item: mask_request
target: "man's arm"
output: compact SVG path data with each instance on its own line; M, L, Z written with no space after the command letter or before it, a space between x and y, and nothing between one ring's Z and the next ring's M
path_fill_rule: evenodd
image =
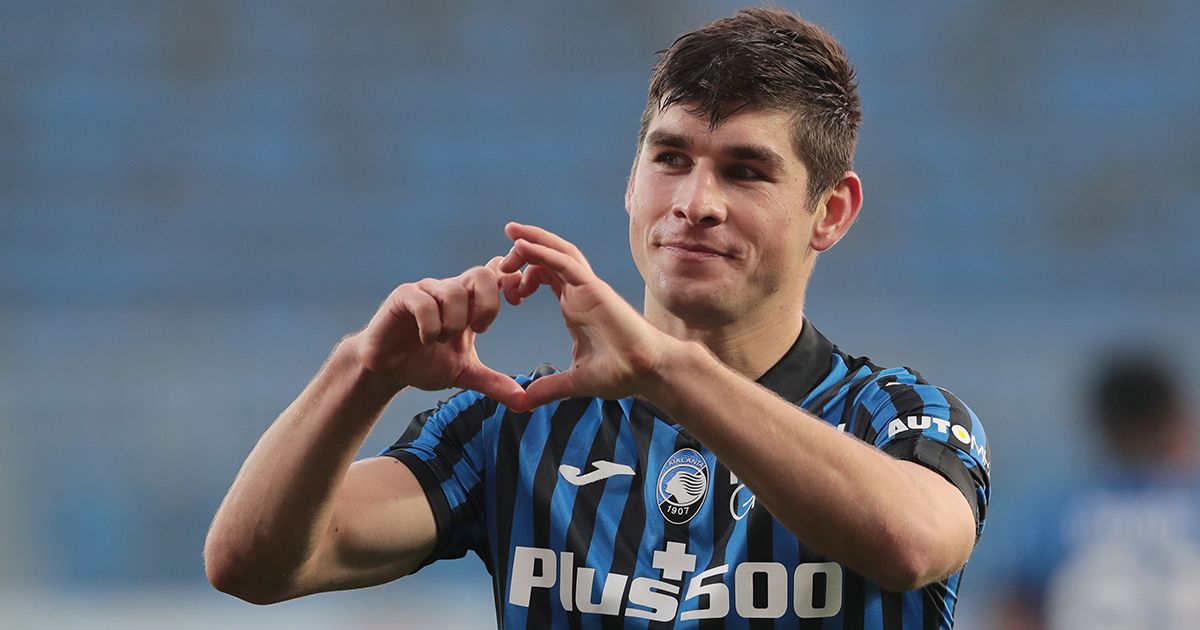
M655 328L594 274L578 249L560 237L534 226L509 224L505 230L515 246L499 267L511 272L528 263L526 278L542 279L553 287L576 346L571 369L533 381L526 392L526 405L535 406L556 399L585 395L618 398L634 395L645 397L686 428L734 472L793 534L811 549L844 564L890 590L909 591L953 573L967 561L975 539L974 516L966 499L954 485L927 467L894 458L827 425L722 364L701 345L678 340Z
M958 488L930 468L892 457L814 417L722 364L697 343L680 343L664 354L658 368L649 375L642 395L682 425L717 455L776 517L807 546L842 563L893 591L909 591L950 575L965 564L975 541L975 520L969 504Z
M350 465L369 432L393 396L407 385L429 390L456 387L478 390L508 404L523 405L524 391L514 380L481 364L474 350L474 335L487 329L498 313L501 289L514 305L527 295L519 293L520 274L500 274L497 257L486 267L475 268L455 278L401 285L390 295L365 329L341 342L313 381L268 429L248 457L214 519L205 544L206 573L215 588L255 603L271 603L315 592L372 585L395 579L413 571L437 543L432 509L411 470L394 458L374 458Z
M353 337L340 344L318 375L261 438L248 457L216 515L205 544L206 572L215 588L254 603L266 604L320 591L376 584L408 574L435 543L434 517L422 491L406 466L389 457L350 463L396 389L361 367L353 349Z

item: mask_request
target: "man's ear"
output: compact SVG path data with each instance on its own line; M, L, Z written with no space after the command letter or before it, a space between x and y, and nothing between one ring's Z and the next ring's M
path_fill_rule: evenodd
M837 185L829 192L823 195L816 210L817 219L813 226L812 238L810 243L813 250L820 252L827 250L837 243L848 231L858 216L863 200L861 181L855 172L847 171Z

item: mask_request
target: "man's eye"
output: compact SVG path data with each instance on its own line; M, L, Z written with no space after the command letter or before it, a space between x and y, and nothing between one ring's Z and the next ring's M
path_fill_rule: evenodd
M751 181L764 179L763 175L756 170L747 166L741 165L729 167L726 172L728 177L732 179L739 180Z
M668 152L666 153L661 153L655 157L655 161L669 167L677 167L684 166L686 163L685 158L679 153Z

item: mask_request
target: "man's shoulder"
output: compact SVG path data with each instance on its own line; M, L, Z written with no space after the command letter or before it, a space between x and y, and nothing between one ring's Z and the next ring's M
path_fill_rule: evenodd
M967 451L975 447L982 462L986 460L986 436L981 421L975 413L959 396L942 386L932 383L916 369L908 366L884 367L866 357L851 355L832 345L833 369L823 385L828 406L816 410L826 416L831 408L836 413L838 426L866 441L878 444L915 435L937 438Z
M936 399L940 396L950 396L951 404L962 405L961 401L943 387L930 382L917 369L907 366L890 366L886 363L876 361L865 355L852 354L830 340L806 320L805 328L796 344L781 361L781 365L792 363L791 372L802 379L806 377L811 379L808 401L825 404L835 401L848 402L854 405L878 405L887 400L905 396L921 396ZM801 363L821 366L822 373L817 376L815 367L800 367Z
M832 343L833 375L841 375L841 382L833 383L854 394L855 401L860 404L880 406L890 401L899 402L906 398L914 400L931 401L951 407L967 408L966 403L947 388L932 382L913 366L884 366L865 356L851 355Z
M948 397L952 404L962 404L960 400L946 389L930 382L917 369L907 366L886 366L878 364L868 357L852 355L832 345L829 372L813 391L814 398L830 399L838 397L855 406L865 406L873 409L882 405L886 402L914 396L921 399Z

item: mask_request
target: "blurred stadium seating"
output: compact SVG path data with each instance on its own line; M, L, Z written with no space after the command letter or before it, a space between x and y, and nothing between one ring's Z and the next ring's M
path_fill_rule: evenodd
M511 9L495 3L69 2L0 2L0 626L73 627L81 620L118 627L332 627L414 613L413 627L465 627L491 619L491 593L480 562L470 559L427 570L407 583L260 610L218 595L203 580L200 550L209 518L255 438L301 388L339 337L361 325L395 283L424 276L451 274L503 251L506 219L540 223L576 240L600 272L634 303L640 303L640 282L627 254L622 197L652 54L684 30L734 10L726 2L584 3ZM1159 339L1200 375L1200 255L1194 245L1200 229L1200 83L1197 76L1199 5L1181 2L937 3L924 0L891 8L860 1L792 5L842 39L858 68L865 109L857 166L866 183L866 210L849 238L820 262L809 300L809 316L848 351L915 367L968 400L986 423L995 453L993 518L968 572L960 618L968 629L984 613L993 548L1040 479L1072 471L1087 448L1075 390L1090 349L1115 337ZM480 351L500 369L516 372L570 356L552 300L540 296L483 338ZM385 447L436 394L398 400L363 452Z

